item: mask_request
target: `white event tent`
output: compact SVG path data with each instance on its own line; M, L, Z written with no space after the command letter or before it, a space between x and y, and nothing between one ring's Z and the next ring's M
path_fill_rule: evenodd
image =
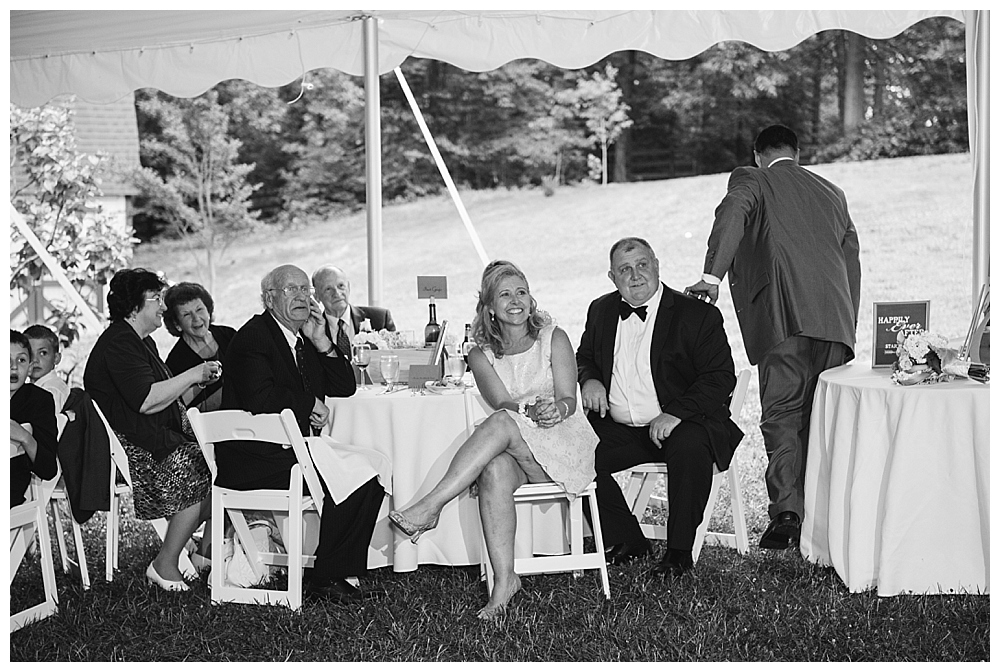
M195 97L222 80L240 78L265 86L285 85L311 70L328 67L365 78L367 107L368 257L369 301L381 304L381 177L378 76L394 70L408 57L437 59L471 71L492 70L514 59L537 58L564 68L583 68L618 50L639 50L667 59L687 59L722 41L740 40L770 51L786 49L821 31L844 28L874 39L890 38L928 16L947 16L966 23L970 147L973 161L973 300L989 275L989 12L980 10L596 10L592 11L444 10L239 11L10 11L10 101L20 106L39 106L58 94L74 94L87 102L110 103L139 88L154 87L174 96Z

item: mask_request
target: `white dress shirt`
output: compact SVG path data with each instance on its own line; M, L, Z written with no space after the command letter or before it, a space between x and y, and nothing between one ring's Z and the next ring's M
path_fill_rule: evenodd
M635 313L624 320L619 319L618 323L609 396L609 409L612 419L621 424L632 426L648 426L661 412L653 380L650 359L651 342L663 288L662 283L654 295L644 304L647 308L646 320L642 321Z

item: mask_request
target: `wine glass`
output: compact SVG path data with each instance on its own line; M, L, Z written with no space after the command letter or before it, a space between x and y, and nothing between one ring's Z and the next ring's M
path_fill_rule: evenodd
M466 366L465 360L459 352L453 352L445 359L445 374L446 378L457 384L460 383L465 372Z
M397 355L382 355L380 358L380 373L387 385L386 394L392 392L395 384L398 380L399 374L399 359Z
M371 360L371 346L367 343L352 344L353 363L361 369L362 375L362 389L367 389L367 385L365 381L366 369Z

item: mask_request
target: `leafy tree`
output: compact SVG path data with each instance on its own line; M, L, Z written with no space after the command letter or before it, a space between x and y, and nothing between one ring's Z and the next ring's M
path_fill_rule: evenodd
M171 224L177 234L188 243L196 261L201 269L199 249L205 260L203 271L209 291L214 291L217 259L238 234L254 228L257 222L256 214L250 210L249 199L258 186L247 183L247 177L254 165L236 163L241 142L229 136L230 109L219 103L217 91L211 90L202 96L188 99L175 99L159 95L145 98L139 102L140 111L160 125L163 135L144 138L140 144L140 158L160 168L155 170L148 164L136 172L134 178L141 194L138 210Z
M128 265L134 240L130 231L114 226L96 201L101 195L99 176L107 157L84 154L77 151L72 115L69 106L53 105L26 110L10 105L11 202L66 274L71 283L79 289L89 282L104 284L118 270ZM46 268L36 252L15 227L10 226L10 288L30 292L46 272ZM75 309L56 314L56 329L70 342L78 332L77 322L79 315ZM20 166L25 176L23 184L17 184L15 166Z
M597 71L588 76L578 77L575 88L560 92L556 97L562 102L572 107L576 114L583 122L589 133L588 140L599 145L601 152L601 183L607 185L608 146L616 140L623 130L632 125L632 120L628 116L629 107L622 99L622 93L616 82L617 69L609 63L605 67L604 71Z

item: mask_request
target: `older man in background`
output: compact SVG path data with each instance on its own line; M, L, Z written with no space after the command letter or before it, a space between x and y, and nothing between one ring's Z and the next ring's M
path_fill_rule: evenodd
M363 320L369 320L373 331L384 329L391 331L396 330L390 311L384 308L368 306L359 306L350 304L351 283L345 272L337 266L325 265L313 272L312 281L317 297L323 305L326 325L325 334L350 356L350 345L354 336L360 329Z

